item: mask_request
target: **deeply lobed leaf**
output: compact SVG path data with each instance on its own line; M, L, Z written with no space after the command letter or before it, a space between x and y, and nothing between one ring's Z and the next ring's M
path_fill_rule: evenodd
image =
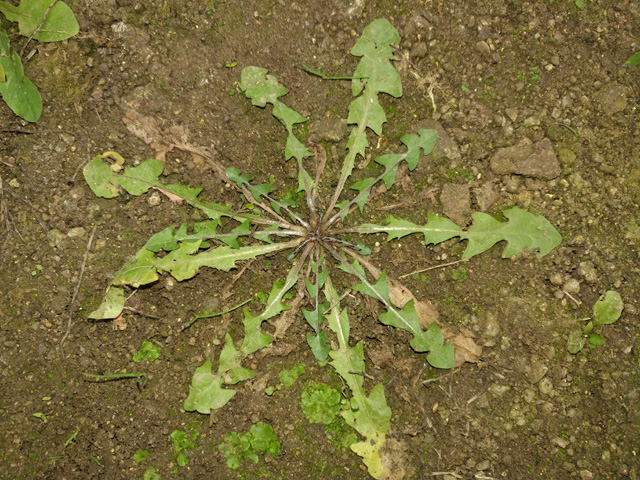
M507 242L502 254L504 259L521 253L524 248L531 250L538 250L538 258L545 255L561 243L561 236L546 218L532 214L516 207L502 211L508 221L502 222L485 213L477 212L472 215L474 222L471 228L466 231L448 219L431 214L427 215L428 222L424 225L417 225L409 221L389 216L385 225L365 224L355 229L360 233L387 233L388 241L416 233L422 233L426 244L436 244L457 236L469 242L462 256L463 259L468 259L487 250L497 243L503 241Z

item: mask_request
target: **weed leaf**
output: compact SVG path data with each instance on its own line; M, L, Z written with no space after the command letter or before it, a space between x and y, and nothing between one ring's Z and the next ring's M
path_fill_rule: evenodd
M217 409L222 407L233 397L236 391L222 388L223 379L219 376L212 374L212 366L211 361L207 360L203 365L197 368L193 376L188 397L183 404L186 411L197 411L203 414L209 414L212 409Z
M52 4L51 0L22 0L18 6L14 6L5 1L0 2L0 11L8 20L18 22L20 34L28 37L40 26L34 37L37 41L46 42L61 41L77 34L79 30L79 25L71 9L63 1L58 1L49 9ZM42 22L46 12L46 20Z
M599 325L612 324L620 318L624 306L620 294L615 291L607 291L605 295L600 297L600 299L594 304L593 311L595 320L593 325Z
M431 214L427 216L428 222L424 225L420 226L408 221L389 216L385 225L365 224L355 229L360 233L375 233L386 232L388 241L415 233L422 233L426 244L436 244L457 236L469 242L462 256L465 260L484 252L500 241L507 242L502 254L502 258L508 258L514 255L518 255L525 247L530 250L539 249L538 258L545 255L561 243L561 236L553 226L543 216L537 216L516 207L502 211L508 222L502 222L487 214L479 212L473 214L474 223L471 228L466 231L448 219Z
M24 75L22 62L17 52L11 51L8 36L4 30L0 28L0 69L3 73L4 81L0 82L0 95L15 114L30 122L36 122L40 117L42 110L42 101L39 92L33 83ZM0 2L1 5L6 2Z
M125 294L122 288L111 286L107 291L107 293L99 308L95 310L88 315L89 319L101 320L108 319L113 319L119 316L123 310L125 303Z

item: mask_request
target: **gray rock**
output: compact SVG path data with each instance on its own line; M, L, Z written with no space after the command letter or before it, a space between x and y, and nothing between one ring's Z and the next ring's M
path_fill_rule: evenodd
M346 120L335 118L321 118L313 123L310 129L310 133L315 137L314 141L340 142L346 133L347 127Z
M435 129L438 133L438 137L437 142L431 154L432 158L428 158L428 162L420 162L420 164L429 164L433 160L437 160L442 158L446 158L452 161L456 162L462 159L458 144L455 141L446 131L438 121L432 120L428 120L421 123L420 128L423 129Z
M583 276L587 283L592 284L596 282L597 278L597 273L593 262L589 261L583 261L579 265L578 273Z
M501 196L494 190L492 182L486 182L481 186L473 189L476 201L480 211L484 212L490 208Z
M428 49L427 51L427 46L425 42L417 42L412 46L410 54L412 58L417 59L423 58L427 55Z
M440 200L442 204L445 215L458 224L465 224L471 212L470 190L468 184L445 184L442 189Z
M579 293L580 289L580 285L578 281L578 280L571 278L565 282L563 286L563 290L568 293L571 294L575 294Z
M491 159L490 165L493 172L499 175L516 174L534 178L540 178L548 180L555 178L559 175L561 171L560 166L550 140L546 138L534 144L529 139L525 137L515 146L500 149L495 153Z
M615 82L611 82L602 87L595 95L595 99L601 111L606 114L611 115L623 111L627 105L627 93L625 87Z
M478 41L475 45L476 50L481 53L484 54L489 54L491 51L489 46L486 41L480 40L482 41Z

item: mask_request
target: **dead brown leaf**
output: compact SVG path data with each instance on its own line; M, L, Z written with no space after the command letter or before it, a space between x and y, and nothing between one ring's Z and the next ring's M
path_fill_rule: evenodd
M228 180L225 173L226 169L218 159L219 155L217 151L206 147L197 147L188 142L189 131L183 127L175 125L163 129L163 121L156 117L145 116L131 109L122 120L129 131L149 145L155 151L157 160L165 161L167 153L171 152L174 148L191 153L194 164L199 170L204 171L207 165L212 169L214 174L222 181L227 182Z

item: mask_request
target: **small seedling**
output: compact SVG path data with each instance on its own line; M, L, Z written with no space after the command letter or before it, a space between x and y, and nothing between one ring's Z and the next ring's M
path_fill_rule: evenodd
M43 421L45 422L47 421L45 413L37 412L32 414L34 417L38 418Z
M584 329L572 331L568 338L567 348L570 353L575 354L582 350L586 344L591 348L605 344L604 338L598 334L592 332L596 326L612 324L619 319L624 307L621 297L617 291L608 291L594 304L593 311L593 319L584 319L589 320Z
M162 480L162 476L159 473L159 468L155 467L149 467L144 471L143 476L143 480Z
M132 459L136 462L139 463L144 461L149 456L149 452L146 450L139 450L133 455Z
M224 435L225 441L217 447L225 458L228 468L235 469L239 468L241 461L251 460L256 464L259 460L258 454L269 455L275 457L279 455L280 451L280 443L272 427L259 421L257 424L252 425L249 432L245 434L240 434L234 432Z
M301 403L303 412L310 423L318 423L329 424L336 418L344 401L344 399L338 391L323 383L318 384L312 383L304 388L301 397Z
M79 427L76 428L76 429L65 442L64 447L66 447L72 443L75 439L77 435L79 432Z
M282 383L285 387L290 387L297 379L299 377L305 372L305 365L301 363L289 370L282 370L279 374L279 378Z
M640 65L640 52L636 52L628 58L626 62L622 65L625 66L631 67Z
M161 347L149 341L144 341L141 346L139 350L135 353L133 357L133 361L137 363L141 362L142 360L146 360L152 362L158 358L161 354Z
M198 436L198 431L193 431L189 437L185 431L175 430L170 435L174 454L177 463L180 467L184 467L189 463L189 459L185 453L195 448L193 441L197 440Z

